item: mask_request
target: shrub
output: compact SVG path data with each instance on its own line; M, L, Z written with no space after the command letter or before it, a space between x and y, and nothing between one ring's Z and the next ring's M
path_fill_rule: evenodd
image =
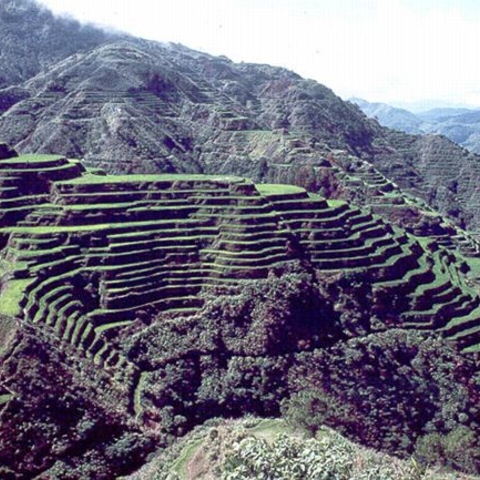
M276 480L315 480L319 479L338 480L347 480L351 479L360 480L419 480L423 477L421 470L413 463L401 463L383 456L374 454L355 446L340 436L331 432L324 435L318 440L313 439L305 440L282 434L271 445L264 440L253 437L247 437L233 444L230 451L227 450L221 480L249 480L253 479Z
M438 464L458 470L460 469L472 473L477 473L480 466L480 447L478 439L474 431L465 426L459 426L445 435L437 433L433 433L425 435L419 438L416 444L415 456L419 462L425 465L434 464Z

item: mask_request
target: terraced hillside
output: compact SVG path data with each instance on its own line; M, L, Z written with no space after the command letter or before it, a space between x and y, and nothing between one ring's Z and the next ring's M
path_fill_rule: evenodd
M81 348L98 363L116 363L121 356L110 342L116 331L135 321L139 313L170 310L193 314L200 306L198 295L201 289L221 285L232 286L240 279L266 277L269 270L300 258L318 272L338 272L342 275L358 275L371 284L374 292L385 299L402 289L405 304L395 312L406 319L405 326L423 328L441 328L458 338L463 328L475 326L480 314L478 297L458 271L458 258L441 248L430 253L416 238L370 214L342 201L328 201L297 187L254 184L240 177L175 176L106 176L85 171L80 164L60 156L25 155L4 157L0 163L2 238L2 269L5 273L2 285L1 308L3 314L23 317L34 324L45 324L67 342ZM475 347L480 341L470 330L462 345Z
M461 326L464 315L476 323L478 299L457 272L454 256L441 250L432 255L423 250L417 240L371 215L342 202L328 202L295 187L261 185L257 187L244 179L232 177L221 178L197 176L104 176L83 172L79 164L57 156L26 156L5 158L0 163L2 191L2 263L8 279L2 286L2 313L20 315L34 323L43 323L69 343L81 348L98 363L116 363L120 354L108 343L114 332L133 322L140 310L153 311L169 309L192 313L199 307L198 292L211 285L235 284L235 279L265 277L269 269L301 257L317 271L338 271L344 274L359 273L386 297L399 288L410 296L416 310L410 312L408 300L400 314L417 321L408 321L408 326L448 328L448 320ZM476 345L477 339L470 336L464 343Z
M214 57L179 45L165 44L109 33L62 18L56 18L33 0L10 0L0 7L0 39L6 37L0 55L5 65L0 80L0 137L24 153L57 153L84 160L111 173L195 173L239 175L263 182L294 183L333 199L342 194L342 189L331 190L339 181L332 168L339 156L354 156L356 160L367 161L406 191L424 200L437 211L452 218L457 225L477 231L480 224L478 193L480 157L465 150L443 137L410 135L392 131L369 119L352 103L344 102L326 87L287 70L266 65L236 64L224 57Z
M109 385L109 395L130 414L145 421L153 414L149 391L156 374L147 353L133 354L128 337L157 323L159 314L172 319L201 318L209 295L238 295L247 284L286 272L295 264L316 277L319 288L328 293L333 325L342 314L354 314L356 302L363 304L366 319L361 329L345 327L340 336L355 336L396 328L439 332L465 352L480 351L480 298L465 274L466 261L453 242L444 249L435 238L417 237L382 220L379 216L340 200L328 200L295 186L253 183L241 177L193 175L106 175L99 171L86 170L81 163L56 155L18 155L3 144L0 148L0 343L4 356L0 410L0 421L12 413L19 398L8 365L15 364L15 336L24 330L53 343L55 352L66 357L74 375L81 375L85 365L103 376L97 385ZM330 341L312 316L308 321L316 339L300 338L295 349ZM363 180L379 186L384 180L364 173Z
M400 226L416 236L430 239L453 252L460 250L468 257L478 257L480 253L480 244L475 234L458 226L452 218L440 214L425 201L418 197L410 194L404 189L381 173L371 162L337 151L335 160L329 169L333 171L337 183L336 188L341 190L340 196L348 199L352 202L367 208L372 212L380 215L389 222Z
M60 153L69 157L82 158L91 166L102 168L111 173L198 173L246 176L258 182L294 183L333 199L342 194L342 190L333 188L339 181L332 166L344 155L368 162L406 191L425 200L432 207L455 220L456 224L478 230L480 211L476 200L480 159L443 137L410 135L391 131L366 118L357 106L342 100L326 87L287 70L266 65L236 64L223 57L215 57L177 45L162 44L128 37L109 38L99 30L90 49L73 34L60 36L73 54L54 63L46 63L44 71L0 90L0 137L23 153ZM58 35L44 26L51 43L58 42ZM25 43L18 39L18 50L25 49ZM16 65L19 61L6 60L7 65ZM31 0L21 0L32 7Z

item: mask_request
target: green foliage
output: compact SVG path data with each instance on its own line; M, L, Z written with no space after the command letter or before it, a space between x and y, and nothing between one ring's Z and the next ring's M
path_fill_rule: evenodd
M108 480L118 472L127 472L142 462L154 443L151 435L140 431L138 426L130 422L123 402L114 387L88 363L81 363L72 358L67 363L57 348L53 347L40 332L35 332L35 336L29 336L27 327L19 336L16 346L18 357L17 363L9 362L9 388L16 394L1 410L0 451L0 478L32 478L39 475L54 480L84 479L89 480ZM7 476L9 471L16 472L14 477ZM83 373L80 381L78 371ZM97 388L101 382L103 389Z
M158 420L166 432L174 434L210 417L221 415L235 416L251 413L262 415L279 415L279 401L285 396L287 375L292 359L291 351L308 349L327 342L330 329L323 315L328 308L314 284L313 278L298 265L281 272L272 272L266 280L244 282L230 294L220 293L216 296L207 296L204 308L196 315L187 318L163 316L128 339L129 357L148 372L142 376L142 392L137 397L137 405L148 417L154 409L161 409Z
M282 403L282 416L292 427L299 428L304 430L314 437L323 425L340 422L344 425L348 424L352 415L349 404L341 401L340 399L321 390L306 389L293 394L290 399L285 399Z
M455 428L445 435L437 433L430 433L419 438L416 444L415 456L423 465L439 464L453 469L466 471L472 473L478 473L480 462L480 445L478 436L475 431L464 425Z
M202 425L158 454L144 470L129 480L184 480L196 478L205 478L245 480L320 479L369 480L473 480L477 478L456 472L450 472L439 467L431 468L420 465L412 458L404 460L354 444L329 428L321 427L316 438L305 439L298 431L290 429L282 420L246 418L237 420L217 420Z
M293 264L277 272L272 272L264 281L244 282L236 295L207 297L207 303L202 314L205 318L221 319L222 342L230 353L243 355L280 354L327 343L332 332L332 318L328 315L335 316L329 304L321 295L313 277L300 266Z
M329 407L325 413L322 402L318 420L333 426L359 442L397 454L406 454L413 451L416 438L429 433L445 435L463 425L471 424L476 436L478 431L478 402L480 386L474 379L475 363L458 354L452 347L435 337L427 338L419 333L391 330L385 333L372 335L338 344L330 349L299 355L296 364L290 371L291 399L284 404L284 410L289 418L314 429L308 422L315 423L316 413L308 419L315 398L324 399Z
M0 394L0 406L10 401L13 397L13 395L11 394Z
M286 394L286 374L290 362L288 358L248 357L235 356L230 359L221 381L222 391L217 398L224 413L236 415L250 413L269 416L278 414L279 401Z

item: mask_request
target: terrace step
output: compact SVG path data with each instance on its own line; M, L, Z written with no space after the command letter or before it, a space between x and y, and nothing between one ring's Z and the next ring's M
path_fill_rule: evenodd
M403 315L404 322L403 323L405 327L425 328L434 329L432 328L443 330L443 326L446 318L450 318L461 317L467 315L479 305L478 298L473 298L467 295L460 295L445 303L436 303L428 310L412 311L408 312Z
M93 324L99 326L106 324L132 320L137 311L152 308L161 311L166 311L182 309L184 308L190 310L194 308L198 310L202 305L203 301L195 295L193 296L186 296L167 298L156 299L155 301L144 301L135 305L130 305L127 307L112 309L99 309L91 311L88 315L89 321Z
M375 248L366 249L363 255L349 256L338 255L331 258L322 254L318 259L315 252L311 252L312 263L316 268L321 270L338 269L347 269L365 267L379 267L383 265L386 260L402 253L401 245L405 244L406 240L400 237L392 241L385 243ZM355 249L350 251L355 253Z
M441 328L441 332L448 338L456 339L458 335L458 337L462 337L469 334L465 334L471 329L474 329L480 325L480 308L476 305L471 311L462 315L458 315L454 317L445 325Z
M148 303L155 303L163 301L167 303L172 298L189 298L194 297L198 294L201 287L201 283L197 284L165 284L144 286L144 288L128 289L118 292L108 292L102 299L102 307L108 310L121 310L127 308L134 310L137 305L144 305Z
M464 352L476 352L480 351L480 306L478 306L472 310L468 314L454 318L441 330L445 337L449 340L455 342Z

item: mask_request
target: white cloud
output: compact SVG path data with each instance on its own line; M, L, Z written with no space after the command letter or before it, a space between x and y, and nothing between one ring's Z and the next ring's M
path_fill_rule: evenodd
M425 98L480 105L480 68L476 59L476 48L480 26L480 5L473 0L322 0L177 0L173 1L153 0L41 0L57 12L68 12L80 19L112 26L148 38L182 43L187 46L214 54L224 54L236 61L258 62L284 66L323 83L343 96L362 96L370 100L411 102Z

